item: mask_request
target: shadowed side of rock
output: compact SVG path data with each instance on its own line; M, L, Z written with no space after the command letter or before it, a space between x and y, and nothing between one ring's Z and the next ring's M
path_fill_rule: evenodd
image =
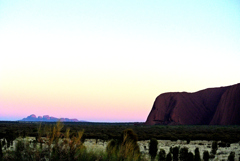
M174 125L178 124L187 125L207 125L211 124L213 125L217 124L221 125L240 124L239 114L240 106L240 93L240 84L231 86L215 88L211 88L199 91L194 93L180 92L165 93L158 96L155 101L152 109L147 119L146 124L152 125L155 124L165 124ZM228 117L233 116L232 119Z
M226 91L222 96L216 111L214 116L210 124L213 125L240 125L240 84L237 85L233 86L232 86L226 90Z

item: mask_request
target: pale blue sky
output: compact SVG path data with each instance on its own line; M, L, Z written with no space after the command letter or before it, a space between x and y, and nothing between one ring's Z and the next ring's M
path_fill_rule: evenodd
M0 0L0 89L0 96L4 95L6 98L0 101L14 101L18 98L25 96L22 100L30 99L30 95L43 102L47 99L51 101L60 99L66 93L75 98L81 97L85 99L75 102L79 108L92 108L92 112L97 108L104 108L106 112L102 117L92 116L95 118L86 117L79 115L71 115L81 120L86 119L96 121L144 121L149 113L155 98L160 94L165 92L182 91L193 92L204 88L231 85L239 82L240 78L240 4L239 0L233 1L218 0L188 1L166 0L146 1L137 0L119 1L106 0L96 1L66 1L61 0L55 1L29 1L25 0L7 1ZM130 115L111 118L107 113L113 106L121 108L112 112L120 113L125 110L129 110ZM17 118L6 111L0 118ZM139 117L131 118L131 112L139 110ZM52 92L58 95L53 99L51 95L46 98L42 95ZM30 108L29 103L19 101L26 108ZM5 103L0 108L6 108L11 106ZM73 100L65 101L66 107ZM17 91L14 98L10 96ZM94 104L88 102L95 99ZM31 111L37 115L36 111Z

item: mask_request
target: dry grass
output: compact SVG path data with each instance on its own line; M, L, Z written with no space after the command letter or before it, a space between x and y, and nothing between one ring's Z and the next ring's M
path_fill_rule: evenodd
M70 129L68 128L64 134L61 132L64 126L61 122L57 122L57 124L53 126L46 126L42 128L40 123L38 130L38 135L36 138L35 142L30 144L29 142L23 139L18 141L16 144L15 150L9 150L4 152L2 157L0 157L0 161L15 161L13 160L22 161L38 161L42 160L55 161L103 161L117 161L115 160L124 161L142 160L141 155L137 142L137 135L133 131L129 129L124 131L122 135L122 140L116 140L116 142L111 142L109 143L107 152L87 151L86 147L83 144L83 137L84 131L78 131L77 134L70 137ZM44 135L45 137L41 137Z

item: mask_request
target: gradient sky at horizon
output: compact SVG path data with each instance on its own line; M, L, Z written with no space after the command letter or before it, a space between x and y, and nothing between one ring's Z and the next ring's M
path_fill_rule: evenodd
M205 88L232 85L240 82L240 2L236 0L223 0L199 1L185 0L181 1L173 0L130 0L126 1L112 0L69 1L63 0L37 0L29 1L25 0L7 1L0 0L0 120L17 120L32 114L39 116L46 115L61 117L76 118L80 120L109 122L138 121L145 121L152 107L153 102L158 95L165 92L179 92L183 91L194 92Z

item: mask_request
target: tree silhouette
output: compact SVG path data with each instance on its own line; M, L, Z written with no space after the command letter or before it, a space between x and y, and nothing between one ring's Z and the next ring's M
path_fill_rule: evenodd
M2 147L2 143L0 139L0 161L1 161L3 156Z
M149 153L151 157L152 160L154 160L157 154L158 148L158 143L157 139L153 138L151 140L150 138L149 149Z
M186 160L190 161L194 161L194 156L192 152L189 152L188 155L188 159Z
M179 147L175 147L172 149L173 153L172 151L173 155L173 161L178 161Z
M218 148L218 146L217 141L213 141L212 144L212 148L211 153L215 155Z
M228 161L234 161L235 156L235 152L231 152L228 157Z
M195 150L195 152L194 161L200 161L201 160L200 155L199 149L198 146Z
M166 157L166 161L172 161L172 155L170 151L169 152Z
M209 152L208 151L204 151L203 154L203 159L204 161L208 161L209 159Z
M184 147L180 149L180 157L179 155L180 161L187 161L188 159L188 148Z
M165 161L166 157L166 153L164 149L160 149L159 155L159 159L157 160L161 161Z

